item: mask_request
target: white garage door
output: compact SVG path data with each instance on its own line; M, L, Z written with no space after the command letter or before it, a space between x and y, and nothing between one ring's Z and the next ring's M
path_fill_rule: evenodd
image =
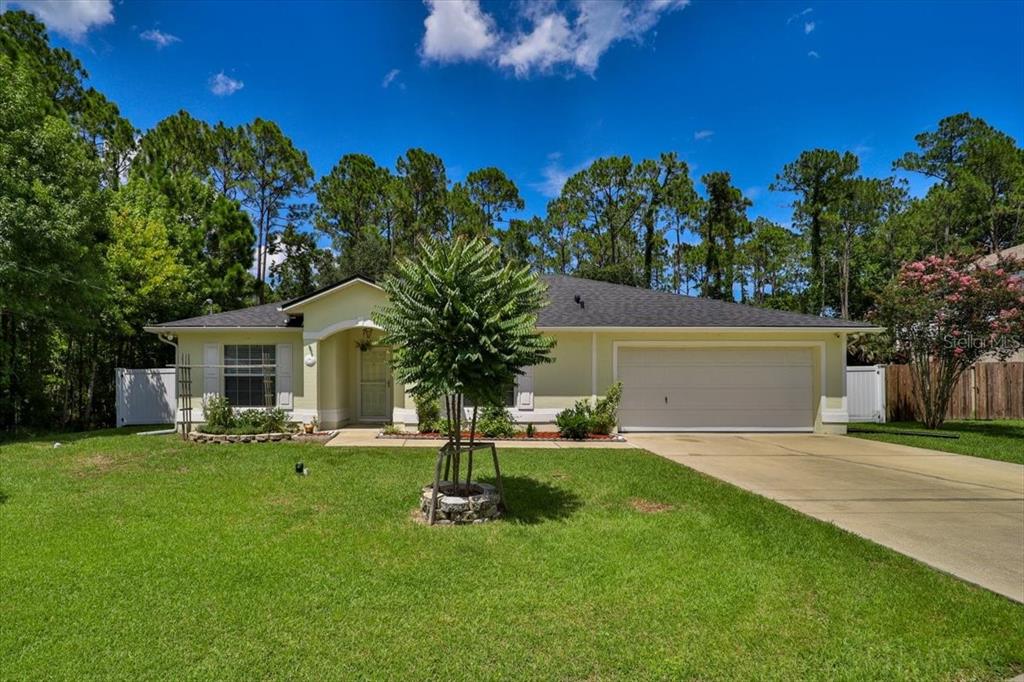
M813 362L810 348L672 348L624 347L618 349L618 376L624 386L619 416L622 430L659 430L727 431L734 430L813 430Z

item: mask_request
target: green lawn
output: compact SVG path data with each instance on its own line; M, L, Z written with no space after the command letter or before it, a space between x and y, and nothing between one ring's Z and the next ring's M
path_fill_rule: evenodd
M426 450L337 450L311 444L190 446L172 438L107 434L62 438L62 448L44 439L0 445L0 669L3 678L386 679L653 679L1004 680L1024 670L1024 607L780 506L638 450L506 450L501 457L512 517L495 525L427 528L411 520L420 487L430 476L433 454ZM299 458L312 470L307 478L292 473Z
M881 432L895 430L925 430L921 424L916 422L895 422L884 424L851 424L851 428L869 430L873 433L850 433L851 436L992 459L1024 464L1024 420L995 420L991 421L966 420L946 422L940 431L959 434L958 440L939 437L898 435Z

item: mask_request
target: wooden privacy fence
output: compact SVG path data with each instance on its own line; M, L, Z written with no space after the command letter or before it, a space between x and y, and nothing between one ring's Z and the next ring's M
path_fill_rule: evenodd
M947 419L1024 419L1024 362L992 362L975 364L965 372L955 386L946 416ZM916 403L909 365L888 365L886 373L886 395L887 417L889 421L911 420L916 419Z

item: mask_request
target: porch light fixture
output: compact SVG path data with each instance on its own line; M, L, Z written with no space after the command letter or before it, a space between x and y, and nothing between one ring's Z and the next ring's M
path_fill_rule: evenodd
M362 329L362 337L356 341L356 345L359 349L359 350L364 352L368 350L372 347L371 332L369 329Z
M316 362L316 358L312 353L308 353L304 358L304 363L307 367L311 367L315 366Z

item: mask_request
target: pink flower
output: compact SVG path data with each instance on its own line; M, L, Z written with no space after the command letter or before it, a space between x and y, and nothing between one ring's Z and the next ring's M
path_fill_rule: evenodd
M954 355L959 356L963 355L965 351L964 350L963 348L958 346L954 350Z

